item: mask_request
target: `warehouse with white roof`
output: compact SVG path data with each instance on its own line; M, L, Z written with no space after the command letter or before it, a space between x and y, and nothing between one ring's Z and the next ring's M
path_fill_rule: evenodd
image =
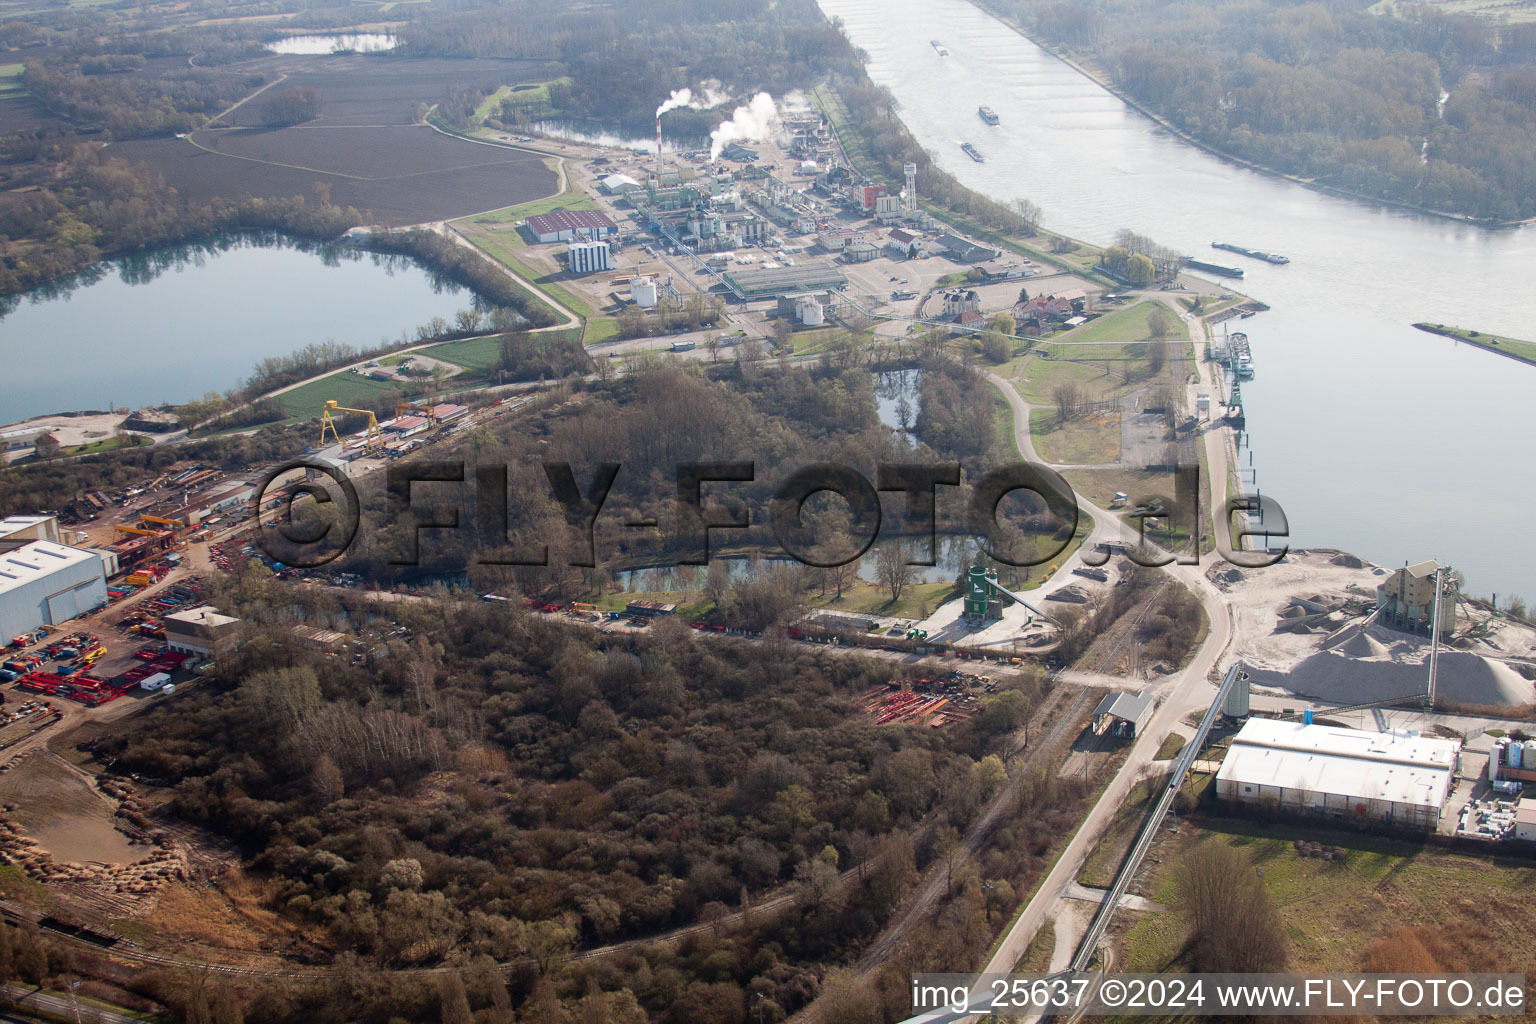
M107 597L103 563L95 552L44 541L34 541L0 554L0 644L44 624L58 624L106 604Z
M1383 823L1396 827L1431 830L1437 826L1457 778L1461 745L1458 741L1430 738L1410 733L1376 733L1312 724L1251 718L1234 738L1217 776L1217 796L1224 800L1272 805L1280 810Z

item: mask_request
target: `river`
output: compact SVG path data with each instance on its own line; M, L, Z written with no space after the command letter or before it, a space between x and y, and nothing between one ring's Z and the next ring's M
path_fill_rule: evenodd
M56 412L176 403L240 385L262 358L288 355L310 343L332 340L367 349L473 304L472 294L406 258L368 253L341 247L319 247L230 239L204 245L165 250L96 266L77 286L34 292L0 320L0 382L0 424Z
M1521 540L1524 509L1536 508L1536 483L1522 447L1536 435L1535 368L1411 329L1412 321L1443 322L1536 340L1536 228L1492 230L1325 194L1231 164L1177 139L1087 78L964 0L818 0L869 58L869 74L895 94L906 127L964 184L1001 200L1026 197L1042 207L1047 228L1102 245L1127 227L1198 257L1245 268L1241 290L1274 308L1243 323L1253 345L1258 378L1243 387L1257 487L1284 506L1294 546L1337 546L1387 566L1434 557L1461 570L1469 593L1536 596L1536 549ZM1272 266L1209 248L1216 240L1287 254L1290 266ZM1002 124L988 128L975 113L981 103L996 109ZM960 142L972 141L988 159L979 165L960 152ZM951 56L938 57L929 40L940 40Z

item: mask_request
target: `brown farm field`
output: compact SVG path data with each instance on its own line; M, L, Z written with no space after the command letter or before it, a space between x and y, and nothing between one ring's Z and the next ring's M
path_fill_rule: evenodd
M452 218L530 201L557 191L557 176L540 155L515 148L481 144L447 136L415 121L418 109L436 103L456 88L535 80L548 69L530 61L414 59L354 56L300 57L272 55L233 66L240 71L263 72L274 83L191 137L124 140L109 145L110 154L150 168L192 201L249 197L320 199L362 210L372 223L397 226ZM324 113L312 122L276 130L260 126L267 94L296 86L314 87L324 100Z
M111 151L132 163L146 163L165 178L166 183L195 199L304 196L312 200L328 187L330 202L368 212L370 222L394 226L447 219L501 206L529 201L554 192L558 178L539 155L509 148L492 147L446 137L425 126L337 128L297 127L278 130L200 131L191 139L146 139L114 144Z
M325 103L321 116L313 123L328 126L353 126L406 125L413 123L416 103L436 104L453 88L538 81L551 76L551 67L534 61L481 59L407 58L388 56L269 56L232 65L242 71L261 71L272 77L285 76L271 91L303 86L317 89ZM263 97L259 96L219 123L237 126L260 126Z

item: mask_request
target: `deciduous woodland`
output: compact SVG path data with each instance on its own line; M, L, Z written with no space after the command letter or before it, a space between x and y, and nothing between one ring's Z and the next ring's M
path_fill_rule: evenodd
M985 6L1015 19L1040 41L1083 59L1135 100L1218 151L1367 196L1502 222L1536 216L1536 24L1438 11L1434 5L1346 3L1250 3L1237 0L1192 5L1153 0L1108 0L1093 3L1052 0L987 0Z

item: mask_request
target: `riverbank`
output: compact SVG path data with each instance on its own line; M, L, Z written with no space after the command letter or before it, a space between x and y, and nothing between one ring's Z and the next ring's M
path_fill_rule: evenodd
M1233 154L1195 135L1145 105L1115 84L1102 69L1071 56L1069 51L1034 36L1016 19L986 0L967 0L981 11L1003 23L1015 32L1093 82L1128 106L1180 140L1228 163L1316 191L1338 197L1490 229L1512 228L1536 222L1536 218L1510 221L1484 219L1391 199L1327 184L1314 179L1279 170Z
M1422 322L1411 325L1418 330L1463 342L1530 365L1536 365L1536 343L1521 340L1458 327L1448 327L1443 324L1431 324Z

